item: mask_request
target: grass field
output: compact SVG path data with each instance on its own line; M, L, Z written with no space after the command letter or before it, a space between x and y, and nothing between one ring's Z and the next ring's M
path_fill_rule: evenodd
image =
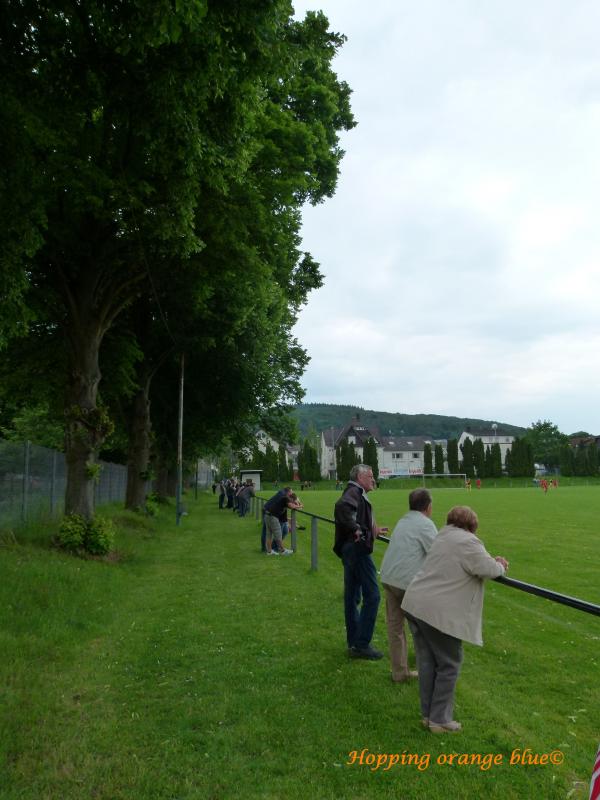
M120 562L82 561L40 546L40 530L31 541L17 533L17 543L6 536L0 549L0 796L2 800L159 799L273 798L444 800L448 798L585 798L598 741L600 619L496 584L488 584L484 613L484 648L466 646L464 668L458 683L456 716L465 726L461 734L436 738L420 728L416 685L391 685L387 657L380 662L350 662L345 655L340 562L331 554L332 526L320 523L319 572L310 573L309 531L298 533L298 554L289 558L267 558L259 553L259 523L219 510L212 494L188 503L190 513L176 529L171 511L154 522L118 513ZM561 488L545 496L537 490L434 491L434 520L440 525L449 506L468 501L480 516L480 533L490 551L510 559L512 576L600 604L598 557L600 488ZM388 491L372 494L379 524L393 525L406 508L407 491ZM372 764L349 763L353 753L397 755L412 763L375 770ZM337 492L304 494L305 509L330 517ZM517 747L539 755L562 752L561 764L508 763ZM503 758L488 769L462 763L488 754ZM374 642L387 651L382 608ZM453 752L461 756L461 763L447 763ZM386 546L378 543L377 563Z

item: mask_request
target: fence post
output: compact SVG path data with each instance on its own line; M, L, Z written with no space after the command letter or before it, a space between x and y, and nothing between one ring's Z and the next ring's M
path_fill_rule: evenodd
M311 571L317 571L318 567L318 521L315 517L311 517Z
M57 455L56 451L53 451L52 456L51 480L50 487L50 514L53 515L55 511L56 497L55 499L56 479L56 467Z
M23 522L25 522L27 517L29 487L30 455L30 442L26 441L24 444L24 464L22 488L22 500L21 517Z
M295 554L297 551L297 538L296 534L297 520L296 510L292 508L291 517L291 540L292 550Z

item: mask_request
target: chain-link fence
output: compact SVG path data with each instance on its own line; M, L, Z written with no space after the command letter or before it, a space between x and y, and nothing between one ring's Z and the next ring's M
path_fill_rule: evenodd
M28 442L23 443L0 440L0 527L12 526L42 516L59 514L63 512L66 478L65 453L34 445ZM126 492L127 470L125 466L100 461L102 467L99 480L95 488L95 503L99 505L115 501L124 501Z

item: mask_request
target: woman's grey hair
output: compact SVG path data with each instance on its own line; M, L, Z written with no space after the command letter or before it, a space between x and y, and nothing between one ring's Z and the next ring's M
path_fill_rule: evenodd
M448 513L447 520L447 524L466 530L472 533L476 532L478 525L478 518L475 512L468 506L455 506Z
M349 477L351 481L356 481L358 476L367 472L372 471L372 467L368 465L362 464L357 464L352 467Z

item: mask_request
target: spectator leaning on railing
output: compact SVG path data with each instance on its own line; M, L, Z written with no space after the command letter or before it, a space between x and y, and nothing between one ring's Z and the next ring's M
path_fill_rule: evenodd
M414 577L421 568L437 534L437 529L431 519L432 509L432 500L430 492L423 487L411 492L409 496L409 510L398 522L395 527L381 565L380 576L384 588L386 604L386 619L392 671L391 676L393 682L403 682L417 677L417 672L409 670L407 641L405 629L405 614L401 607L405 592Z
M505 574L509 564L504 557L490 557L479 537L475 535L478 525L477 515L468 506L456 506L448 513L446 526L440 530L432 545L421 570L409 585L402 604L412 632L416 648L422 718L423 725L435 733L451 733L461 731L461 724L453 720L454 694L462 660L462 640L482 646L482 614L485 578L493 579Z
M288 509L298 509L303 507L300 501L291 497L292 493L290 487L285 487L266 502L263 510L266 529L266 551L267 555L292 555L293 551L284 548L282 542L282 525L287 522L287 515ZM274 550L272 545L274 542Z

